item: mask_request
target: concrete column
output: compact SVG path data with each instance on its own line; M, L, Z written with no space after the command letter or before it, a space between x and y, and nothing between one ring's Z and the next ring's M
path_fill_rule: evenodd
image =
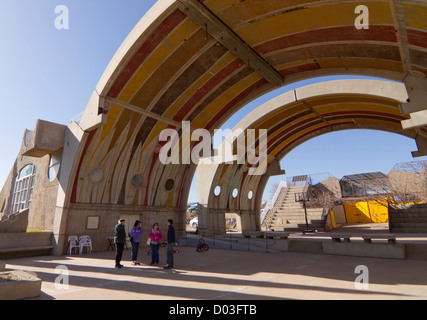
M402 114L406 114L413 113L418 111L427 110L427 78L421 78L413 76L407 76L404 80L407 92L409 97L406 103L400 106L401 112Z
M418 149L418 151L416 151L412 152L412 155L414 158L417 157L427 156L427 138L424 136L418 135L415 139Z
M82 130L78 124L73 122L65 129L64 146L63 155L59 177L59 183L53 227L54 238L53 243L53 255L60 255L64 254L67 248L67 241L66 237L68 218L68 205L73 186L75 173L77 164L75 164L76 156L81 148L81 143L85 143L87 134Z
M242 233L243 232L260 231L259 221L257 224L257 213L254 211L246 211L240 213L242 229Z

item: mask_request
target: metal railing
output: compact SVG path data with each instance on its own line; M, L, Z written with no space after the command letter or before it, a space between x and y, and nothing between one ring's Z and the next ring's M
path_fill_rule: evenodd
M275 206L282 189L287 187L287 182L282 180L279 185L271 201L268 202L261 215L261 225L262 225L269 211L273 209Z

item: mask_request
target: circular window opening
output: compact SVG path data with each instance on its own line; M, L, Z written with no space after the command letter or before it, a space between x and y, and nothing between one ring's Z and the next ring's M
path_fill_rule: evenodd
M168 181L167 179L165 186L166 190L171 191L173 189L174 185L174 181L173 179L169 179Z
M248 198L250 201L253 197L253 191L250 191L248 194Z
M48 171L48 177L50 182L54 181L57 177L59 172L62 159L62 151L61 151L51 155Z
M239 189L235 188L232 193L233 198L237 198L238 194L238 190Z
M219 196L221 192L221 188L222 187L218 186L214 189L214 194L215 196Z
M136 175L132 178L132 185L135 187L139 187L141 186L143 182L143 178L142 175L138 174Z
M98 183L102 181L104 173L103 172L101 169L97 168L98 169L94 169L89 173L90 179L93 183Z

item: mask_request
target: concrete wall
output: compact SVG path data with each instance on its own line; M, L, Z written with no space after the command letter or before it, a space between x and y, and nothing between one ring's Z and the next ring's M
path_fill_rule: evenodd
M391 232L400 233L427 233L427 204L422 204L418 205L414 204L414 205L401 206L400 208L396 208L390 207L389 212L389 227Z
M10 214L12 197L16 178L19 173L26 165L31 164L35 165L37 169L35 179L34 190L29 207L28 225L28 229L52 230L59 180L50 181L48 175L50 156L46 155L40 158L23 156L27 148L24 135L23 143L6 181L0 193L0 216L7 216ZM26 134L29 133L27 129Z
M68 218L66 232L63 236L65 241L65 245L61 252L56 252L59 254L65 254L68 246L68 236L79 236L87 235L91 237L93 246L93 251L105 251L108 247L108 242L107 237L114 237L114 228L117 224L119 219L122 217L126 218L130 216L133 217L131 221L126 221L127 229L131 228L135 221L133 218L139 219L144 229L142 244L145 244L149 232L155 222L159 223L160 227L165 239L167 234L167 219L173 219L177 235L184 235L186 226L185 213L187 212L171 208L160 208L133 206L111 205L77 204L71 204L67 214ZM91 230L87 228L88 217L99 217L99 225L97 230Z
M24 233L27 231L28 223L28 218L29 210L27 209L14 214L12 214L8 216L3 216L0 220L0 233Z
M50 246L52 242L52 232L35 232L33 233L0 233L0 249L22 248L37 247L46 246Z

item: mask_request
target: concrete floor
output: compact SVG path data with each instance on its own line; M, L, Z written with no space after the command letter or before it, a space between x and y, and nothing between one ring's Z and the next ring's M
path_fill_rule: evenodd
M6 269L16 269L30 271L43 280L41 299L71 300L75 299L126 300L198 299L215 300L292 299L427 299L427 260L398 260L334 256L288 252L279 254L254 253L223 250L211 250L205 253L196 253L194 248L183 247L175 257L176 270L169 270L148 266L132 267L128 260L131 251L125 251L125 268L118 270L114 269L114 252L93 253L89 255L66 257L41 257L6 260ZM359 290L355 288L355 268L360 265L365 265L369 271L369 290ZM62 265L69 269L69 288L65 290L55 287L55 280L59 275L55 268ZM139 256L143 263L150 263L150 258L143 249ZM165 249L161 247L161 264L165 262Z

